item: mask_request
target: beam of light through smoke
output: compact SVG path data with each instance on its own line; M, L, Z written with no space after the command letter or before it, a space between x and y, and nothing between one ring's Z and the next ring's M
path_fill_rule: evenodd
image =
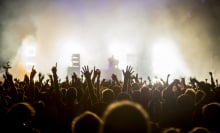
M156 40L156 41L153 46L152 53L152 62L153 74L154 74L159 77L166 77L167 74L170 74L175 76L176 77L185 76L189 76L190 74L188 69L181 57L176 46L174 45L176 45L172 39L167 37L163 37Z

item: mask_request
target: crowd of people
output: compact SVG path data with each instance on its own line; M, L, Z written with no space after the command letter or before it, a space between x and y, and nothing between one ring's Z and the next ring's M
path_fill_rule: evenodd
M220 87L217 80L214 79L212 72L209 72L209 80L199 81L195 78L190 78L190 82L186 83L185 78L177 79L169 82L169 73L166 79L153 83L150 76L145 81L140 78L138 74L135 74L133 68L129 65L122 71L124 80L120 81L115 74L112 73L111 80L104 79L100 79L102 73L97 67L92 69L87 66L82 66L82 77L73 73L71 78L67 77L65 81L61 81L57 73L57 66L53 66L50 73L47 78L33 67L29 75L24 75L24 79L18 79L12 76L6 67L3 80L0 84L0 132L5 132L9 133L14 132L30 133L34 132L39 133L126 133L220 133Z

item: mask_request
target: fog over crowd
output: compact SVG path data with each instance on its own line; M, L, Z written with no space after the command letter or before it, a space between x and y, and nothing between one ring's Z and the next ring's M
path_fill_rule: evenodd
M173 41L174 48L167 48L162 52L169 53L177 53L173 62L167 64L165 63L160 65L167 65L174 66L177 64L182 64L173 69L177 69L173 74L182 69L182 73L176 74L176 76L186 76L190 75L195 76L206 77L207 72L211 70L217 75L220 75L217 69L219 65L218 61L220 57L218 52L220 48L219 44L219 32L218 28L219 18L219 2L216 0L186 0L182 1L172 0L139 0L135 1L131 0L113 0L109 1L105 0L82 1L78 0L46 0L41 2L34 0L21 0L17 1L13 0L4 0L0 2L0 62L1 66L9 61L20 70L20 73L13 69L13 73L19 76L25 73L22 62L22 49L24 45L24 41L30 39L36 43L36 56L34 60L37 68L45 74L56 61L59 67L58 73L65 77L65 72L61 71L70 65L70 58L73 53L80 53L81 57L81 64L85 64L96 65L103 69L108 65L107 59L113 55L119 60L119 67L123 68L128 64L134 66L139 73L146 77L146 75L156 75L159 73L153 73L154 65L162 60L155 61L155 57L152 56L159 53L153 53L156 44L162 37ZM133 62L126 58L130 54L136 57ZM163 76L167 74L165 72L158 76ZM156 51L164 48L160 46Z

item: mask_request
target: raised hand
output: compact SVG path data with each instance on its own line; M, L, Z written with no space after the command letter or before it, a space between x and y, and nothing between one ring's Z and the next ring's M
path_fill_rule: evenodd
M96 96L95 97L97 96L97 101L101 102L99 101L101 100L100 95L100 79L101 73L100 69L96 69L94 66L94 70L93 73L94 71L92 82L93 83L95 88L96 88L96 91L92 92L95 93ZM96 81L95 83L95 79L97 79Z
M29 78L27 74L25 74L23 82L24 81L27 85L29 82Z
M113 81L117 81L118 80L117 75L113 74L112 75L111 77Z
M135 82L138 83L139 83L139 78L138 73L136 73L135 78Z
M113 74L112 75L111 77L113 82L120 86L121 86L119 81L117 75Z
M97 70L94 65L93 71L94 73L93 72L93 77L96 77L98 73L95 71Z
M97 77L97 82L101 82L100 81L101 72L100 69L97 69L93 72L96 73Z
M56 74L57 70L57 62L56 65L52 67L51 71L52 71L53 74Z
M196 83L198 83L197 79L192 77L190 77L190 83L193 87L194 89L196 86L195 82Z
M72 75L72 80L76 80L77 79L77 75L74 71Z
M5 73L7 74L9 69L11 69L11 66L8 64L11 62L7 62L5 66L2 67L5 69Z
M150 83L151 81L151 79L149 75L147 78Z
M83 66L82 69L81 73L82 71L82 73L85 77L87 82L89 94L91 97L91 102L94 103L97 101L97 95L95 93L95 89L91 79L91 76L93 72L93 70L90 71L88 65L87 66Z
M33 79L37 72L35 68L34 67L33 65L32 70L30 74L30 79Z
M132 67L131 66L127 66L126 69L126 71L122 70L123 74L125 78L130 78L131 76L134 72Z
M87 66L84 66L82 67L82 71L81 71L83 75L84 75L87 80L91 79L91 76L93 72L93 70L89 71L89 69L88 64Z
M40 73L38 74L39 80L39 82L42 82L44 79L44 75Z
M213 73L211 72L209 72L209 74L211 78L211 84L213 88L215 88L215 84L213 76Z
M170 74L168 74L167 77L166 81L166 85L170 84L169 83L169 80Z
M181 84L184 89L188 88L187 87L185 79L185 77L182 77L181 80Z
M122 70L124 77L124 82L122 91L125 92L130 92L131 91L130 84L131 75L134 73L133 68L131 66L127 66L126 69L126 71Z
M94 73L98 74L96 75L99 76L101 75L101 73L100 69L96 69Z
M206 77L205 82L206 84L208 80L208 79Z
M69 87L69 79L67 75L66 78L66 83Z
M94 84L96 77L99 78L100 78L101 73L100 69L96 69L94 65L93 73L94 72L93 74L92 81ZM97 80L99 80L98 78Z
M164 80L161 78L160 79L160 80L163 84L164 86L166 84Z

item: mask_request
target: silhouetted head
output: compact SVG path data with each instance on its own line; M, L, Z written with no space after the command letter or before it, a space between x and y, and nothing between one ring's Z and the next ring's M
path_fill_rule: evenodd
M220 119L220 104L215 102L207 104L202 107L202 113L206 119L207 120L220 120L219 117Z
M102 92L102 98L103 102L108 103L112 102L113 100L114 102L114 92L110 89L104 89Z
M220 119L220 104L216 102L212 102L212 103L207 104L202 107L202 114L206 125L209 130L213 131L220 132L220 125L219 127Z
M114 88L112 88L115 94L115 98L116 97L121 93L121 89L122 89L120 86L116 85L114 86L112 87Z
M8 110L8 116L12 119L17 120L15 121L26 122L24 121L31 119L34 115L35 117L35 112L36 114L35 110L29 103L25 102L20 102L22 103L17 103L11 106Z
M195 97L195 90L192 88L187 88L185 92L185 94L187 94L193 97L194 99Z
M181 130L179 128L169 127L171 128L167 128L162 131L162 133L181 133Z
M146 87L142 87L141 90L141 98L144 99L142 98L146 99L150 99L151 96L149 88L145 86Z
M134 90L132 93L132 97L133 101L138 102L140 102L141 94L141 92L137 90Z
M188 132L189 133L211 133L207 128L203 127L194 127L193 129Z
M153 90L152 93L152 99L155 99L160 100L161 99L161 95L160 91L156 89L157 90Z
M44 101L40 100L39 101L35 101L33 104L33 106L36 111L36 115L38 115L38 113L42 112L45 108L46 105L45 105Z
M150 122L148 114L139 104L129 101L119 101L121 102L116 102L111 104L105 111L103 116L103 120L104 122L100 129L100 133L148 133L150 130Z
M138 84L137 83L133 83L131 87L131 89L135 91L136 90L140 90L140 88Z
M132 100L131 96L127 93L124 92L120 93L117 97L118 102L119 101L126 100Z
M71 127L72 133L98 133L100 125L101 125L102 121L97 115L89 111L87 111L85 112L73 119Z
M194 105L194 101L193 97L187 94L180 94L182 95L178 96L177 101L177 106L179 109L185 111L183 110L188 110L189 111L193 109Z
M67 90L66 95L66 97L65 97L68 103L73 103L77 96L77 89L73 87L71 87Z
M31 121L33 117L36 113L35 109L28 103L26 102L20 102L22 103L17 103L13 105L9 108L7 113L8 117L7 126L8 126L8 130L13 131L23 132L27 132L27 131L31 130Z
M147 94L150 93L149 88L145 86L141 88L141 93Z
M199 104L202 100L203 102L204 97L205 99L206 93L202 90L197 90L195 96L195 100L196 104Z

